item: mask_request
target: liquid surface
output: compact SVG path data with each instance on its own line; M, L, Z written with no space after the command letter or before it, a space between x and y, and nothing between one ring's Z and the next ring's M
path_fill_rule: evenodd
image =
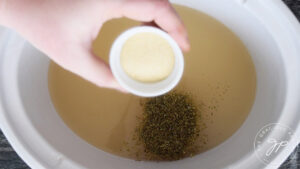
M239 129L247 117L251 109L254 100L256 87L256 76L253 64L251 58L246 49L238 38L227 28L219 22L212 18L206 15L191 9L177 6L176 8L187 27L191 44L191 51L185 54L185 71L182 79L176 90L178 90L191 93L194 100L200 108L201 126L200 136L198 142L200 148L199 153L203 152L216 146L223 142ZM49 89L53 103L57 111L66 124L80 137L98 148L110 153L129 158L135 158L134 142L132 138L138 122L137 116L141 115L142 111L139 97L127 94L123 94L112 90L99 88L75 75L69 72L64 70L52 62L49 68ZM94 44L94 52L100 57L107 61L110 47L115 38L126 29L139 24L126 19L120 19L111 21L105 24Z
M152 33L138 33L127 40L124 45L121 52L121 64L125 72L132 78L138 81L145 82L156 82L165 79L171 72L173 68L174 64L174 55L173 50L169 44L168 41L156 34Z

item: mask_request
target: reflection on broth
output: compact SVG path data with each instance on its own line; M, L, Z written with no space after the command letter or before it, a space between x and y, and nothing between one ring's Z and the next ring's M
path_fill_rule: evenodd
M255 97L256 81L256 76L253 63L247 50L239 39L227 28L222 24L209 16L186 7L176 6L176 8L187 27L191 44L191 51L185 54L185 72L180 83L175 90L190 93L193 100L199 109L199 119L200 135L196 142L198 146L197 153L201 153L218 145L231 136L243 123L247 117L251 109ZM128 94L124 94L108 89L100 88L65 70L51 62L49 69L49 89L53 103L60 116L73 132L91 144L107 152L128 158L137 159L137 153L139 159L147 159L141 145L137 145L135 140L136 134L135 130L140 122L139 118L143 112L143 108L140 103L141 98ZM111 44L118 35L125 30L131 27L140 24L127 19L120 19L107 22L103 27L93 45L93 49L96 55L107 61Z

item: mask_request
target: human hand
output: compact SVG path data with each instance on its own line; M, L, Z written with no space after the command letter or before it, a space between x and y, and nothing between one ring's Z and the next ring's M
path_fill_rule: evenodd
M158 26L170 34L185 52L190 48L186 30L182 22L175 11L167 0L88 0L84 1L80 0L12 0L6 1L0 0L0 23L6 26L13 28L36 47L48 55L51 59L64 68L101 87L111 88L124 91L114 78L108 65L102 60L94 55L92 51L92 43L104 23L109 20L115 18L126 17L143 22L150 22L154 21Z

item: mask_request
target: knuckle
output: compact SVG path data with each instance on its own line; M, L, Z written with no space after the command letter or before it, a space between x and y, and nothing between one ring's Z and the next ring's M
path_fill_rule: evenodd
M183 24L178 24L177 26L176 24L175 31L181 34L185 33L185 28Z
M161 8L169 8L170 6L170 4L168 0L155 0L158 2L156 2L158 7Z

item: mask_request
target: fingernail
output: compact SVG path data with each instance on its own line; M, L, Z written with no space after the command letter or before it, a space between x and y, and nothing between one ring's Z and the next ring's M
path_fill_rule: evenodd
M190 44L190 41L188 36L186 36L185 39L186 43L189 44Z
M189 51L190 49L190 42L188 38L186 37L185 41L184 50L185 51Z

